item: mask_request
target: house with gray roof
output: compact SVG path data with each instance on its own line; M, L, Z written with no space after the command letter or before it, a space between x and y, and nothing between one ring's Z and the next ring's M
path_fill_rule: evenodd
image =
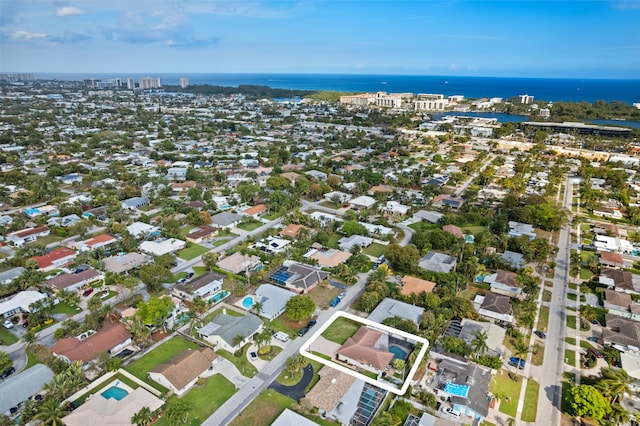
M167 173L166 178L169 180L176 182L181 182L186 180L187 171L187 167L172 167L167 170Z
M480 295L476 296L473 302L476 309L480 315L488 319L506 323L513 323L514 319L513 312L509 297L489 291L484 296Z
M296 294L284 288L268 284L261 284L254 294L258 297L258 302L263 306L259 314L259 315L271 321L279 316L284 312L287 301Z
M363 247L367 247L373 243L373 238L357 235L353 235L349 237L342 237L338 242L340 249L344 251L351 252L351 249L356 245Z
M222 228L231 228L237 226L240 222L243 216L234 213L225 211L217 214L211 217L212 225Z
M121 205L123 209L127 209L133 211L137 210L149 204L150 202L149 198L143 197L133 197L128 199L121 201Z
M418 326L420 325L421 317L424 312L424 309L404 302L386 297L378 305L370 314L367 319L381 324L385 319L396 317L414 322Z
M429 251L424 257L420 259L419 266L424 269L430 271L447 273L455 269L457 262L456 258L439 252Z
M195 277L190 280L183 283L176 284L173 288L172 294L182 299L192 300L198 296L206 300L218 292L222 290L222 287L224 276L221 274L209 271L202 275Z
M0 285L9 284L15 279L21 275L25 270L25 268L21 267L16 267L9 269L0 273Z
M320 269L304 264L292 261L285 261L282 267L273 273L270 278L274 283L288 288L297 293L304 293L312 289L323 280L328 278L329 273Z
M224 349L232 353L238 350L243 346L256 334L262 331L263 323L257 316L249 314L244 316L234 316L222 313L218 315L210 322L197 330L200 337L214 345L216 349ZM235 338L242 335L242 340L238 343Z
M531 240L535 239L536 237L533 226L529 224L522 223L514 221L509 221L508 224L509 228L508 235L511 236L518 237L523 236L527 236Z
M53 373L48 367L43 364L37 364L17 374L11 376L0 383L0 413L4 413L33 396L39 393L45 384L49 382L53 379Z
M509 251L505 251L505 252L501 254L501 257L510 264L511 267L515 268L519 268L523 266L525 262L524 263L524 258L522 254L520 253Z

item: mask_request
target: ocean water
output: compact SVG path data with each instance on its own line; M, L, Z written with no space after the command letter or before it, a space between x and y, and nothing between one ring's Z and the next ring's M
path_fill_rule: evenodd
M574 79L540 78L472 77L448 76L392 75L319 74L151 74L65 74L41 73L34 76L40 79L78 80L86 78L99 78L105 80L118 77L125 82L127 78L132 78L136 81L143 77L160 77L163 84L170 85L178 85L181 77L187 77L190 84L207 84L236 87L243 84L268 86L274 88L355 92L370 92L383 91L387 92L434 93L448 95L463 95L467 98L497 97L508 98L524 94L532 95L536 100L577 102L582 101L593 102L597 100L622 101L630 104L640 102L640 79Z

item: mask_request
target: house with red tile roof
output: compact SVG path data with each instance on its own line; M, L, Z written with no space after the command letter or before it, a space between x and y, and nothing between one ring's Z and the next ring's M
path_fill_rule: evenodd
M75 242L69 246L82 252L87 251L91 251L100 248L106 247L118 241L116 237L108 234L102 234L86 240L85 241Z
M45 272L73 263L77 254L77 252L66 247L60 247L42 256L34 256L28 260L33 260L37 263L40 270Z
M101 329L88 337L81 340L75 337L67 337L60 340L50 348L54 355L68 362L81 361L85 364L94 359L103 353L108 353L112 356L116 355L126 348L131 344L131 335L123 325L119 323L109 323Z
M394 357L393 353L388 351L389 341L388 343L389 336L378 331L373 330L366 327L360 327L356 333L346 341L338 351L336 355L338 360L362 369L376 373L384 370L392 361Z
M24 229L19 231L13 232L7 235L6 239L16 247L23 247L27 243L35 241L39 237L47 236L50 232L50 228L46 226L31 228Z
M258 217L267 210L266 206L263 204L259 204L242 211L243 214L246 215L253 217Z

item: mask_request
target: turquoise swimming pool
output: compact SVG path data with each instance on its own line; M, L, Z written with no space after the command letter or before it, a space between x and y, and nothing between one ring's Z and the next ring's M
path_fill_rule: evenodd
M389 348L389 352L393 353L394 357L394 359L400 359L404 361L407 359L407 353L404 349L399 346L395 345L390 345Z
M242 301L242 306L246 309L251 309L255 302L253 297L251 296L246 296Z
M112 398L117 400L121 400L129 394L126 390L123 389L116 386L112 386L107 389L101 393L101 397L102 396L106 399Z
M219 302L230 294L228 291L224 290L222 291L217 293L209 299L209 303L214 303L214 304Z

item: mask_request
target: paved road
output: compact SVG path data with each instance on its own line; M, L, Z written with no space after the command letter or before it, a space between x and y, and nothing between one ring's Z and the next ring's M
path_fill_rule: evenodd
M562 376L564 369L564 344L566 332L566 297L569 274L570 242L570 236L571 222L560 230L556 267L552 290L553 296L549 305L550 309L547 337L545 344L544 364L539 377L540 385L540 392L536 420L536 424L553 425L560 425L561 415L560 409L561 399ZM572 195L573 191L572 178L568 177L566 182L563 207L571 212Z
M483 164L478 171L471 176L454 192L454 196L458 197L462 195L466 191L473 181L490 163L494 157L493 155L489 155L486 160Z
M228 424L252 401L275 380L284 367L287 358L298 353L301 346L313 333L309 333L303 337L298 337L287 346L283 350L275 359L264 368L245 385L240 389L206 420L202 425L209 426L223 426ZM334 312L347 307L356 299L362 290L370 272L359 275L359 281L354 285L346 290L346 295L341 302L336 308L332 308L322 311L318 315L318 323L320 324L327 321Z

